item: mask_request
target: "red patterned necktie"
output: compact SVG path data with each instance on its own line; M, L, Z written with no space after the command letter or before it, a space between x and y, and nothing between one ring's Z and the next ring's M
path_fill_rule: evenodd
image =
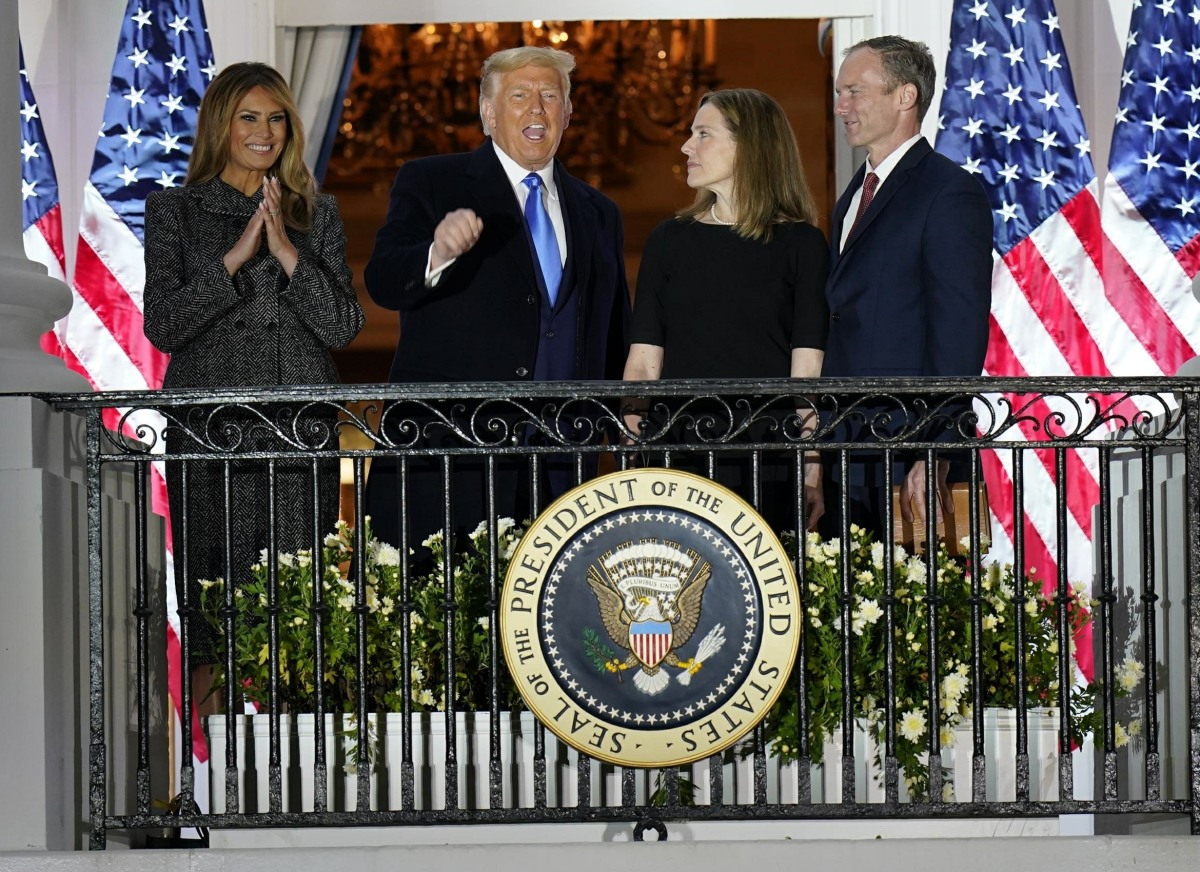
M862 194L854 222L851 227L850 234L852 236L856 227L866 212L872 200L879 181L878 176L873 172L866 174L862 189Z

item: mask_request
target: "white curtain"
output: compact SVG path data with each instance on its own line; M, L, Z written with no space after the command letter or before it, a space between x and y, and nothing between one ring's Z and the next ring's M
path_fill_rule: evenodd
M277 66L288 81L297 102L307 139L304 158L308 166L316 172L318 162L339 94L339 88L352 40L353 28L346 24L316 27L281 27L277 29Z

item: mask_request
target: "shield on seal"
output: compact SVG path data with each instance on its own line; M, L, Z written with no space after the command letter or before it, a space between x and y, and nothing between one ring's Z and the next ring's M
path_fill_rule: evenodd
M671 649L672 627L669 622L650 620L631 622L629 629L629 637L632 650L645 666L652 667L657 666Z

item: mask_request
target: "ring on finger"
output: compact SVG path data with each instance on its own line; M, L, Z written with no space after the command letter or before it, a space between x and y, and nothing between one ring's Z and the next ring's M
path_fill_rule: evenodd
M279 210L269 210L269 215L273 216L277 216L281 213L280 212Z

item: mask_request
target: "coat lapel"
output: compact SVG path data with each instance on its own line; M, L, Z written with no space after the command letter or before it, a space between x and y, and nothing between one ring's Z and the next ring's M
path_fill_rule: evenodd
M831 284L843 263L851 254L852 248L897 194L909 181L911 175L932 149L923 137L912 146L880 186L863 217L850 233L844 248L834 259L830 277ZM860 169L838 203L835 219L834 249L836 253L837 245L853 194L862 184L865 173L865 163Z
M555 181L564 215L568 245L567 260L564 276L571 276L572 288L567 290L579 290L587 288L590 283L590 274L593 262L592 254L595 242L595 229L598 223L589 191L569 176L561 165L556 162Z
M489 137L474 153L468 166L467 175L477 206L476 212L484 219L484 234L493 233L496 245L503 248L513 260L520 274L536 292L539 287L525 223L512 188Z

